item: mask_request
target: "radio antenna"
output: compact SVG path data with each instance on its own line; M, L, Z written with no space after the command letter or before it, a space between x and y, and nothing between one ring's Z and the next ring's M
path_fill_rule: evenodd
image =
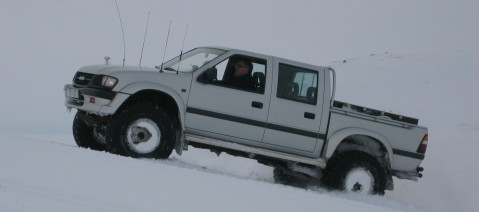
M165 46L164 51L163 57L160 69L160 72L163 72L163 65L166 52L168 41L171 27L172 21L171 19L170 21L169 28L168 30L166 42Z
M143 54L145 44L147 33L149 21L150 15L150 11L148 14L146 26L144 37L142 48L140 58L139 67L141 67L141 65Z
M177 75L178 73L179 70L182 57L183 50L184 48L184 44L186 39L187 29L188 31L188 26L187 24L186 28L183 41L181 50L180 55L178 66L176 73Z
M123 66L125 66L126 55L126 51L125 36L123 25L121 17L120 12L118 5L117 0L115 0L116 7L118 14L121 26L122 33L123 39L123 51L124 49L123 54L124 52L123 57Z

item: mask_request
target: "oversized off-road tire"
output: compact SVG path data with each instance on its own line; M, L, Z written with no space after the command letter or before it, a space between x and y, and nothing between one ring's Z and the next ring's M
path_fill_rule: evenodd
M83 112L79 111L78 110L74 118L72 127L73 135L75 141L78 146L84 148L89 148L95 150L102 151L106 150L105 140L103 135L97 131L92 127L88 126L85 122L81 120L80 116L81 116Z
M161 108L156 107L148 104L140 104L131 106L113 117L107 128L107 150L113 153L125 156L137 158L149 158L164 159L169 157L173 150L175 137L174 134L173 122L167 112Z
M383 195L386 187L386 171L375 158L368 154L357 151L352 151L338 154L329 160L326 168L323 173L322 182L326 187L331 189L354 193Z

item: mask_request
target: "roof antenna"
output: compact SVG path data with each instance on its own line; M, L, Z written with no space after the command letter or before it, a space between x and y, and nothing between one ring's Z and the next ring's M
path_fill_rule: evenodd
M160 69L160 72L163 72L163 65L166 52L168 41L171 27L172 21L171 19L170 22L168 32L165 46L164 51L163 57Z
M150 16L150 11L148 14L146 26L144 37L142 48L140 58L139 67L141 67L141 65L143 54L145 44L146 38L148 27L149 20Z
M126 54L125 36L123 25L119 9L118 5L117 0L115 0L116 7L118 14L121 26L123 38L123 48L124 52L123 57L123 66L125 66Z
M187 24L185 32L182 46L181 50L180 55L178 66L176 73L177 75L179 70L182 57L183 50L185 41L188 28L188 26Z

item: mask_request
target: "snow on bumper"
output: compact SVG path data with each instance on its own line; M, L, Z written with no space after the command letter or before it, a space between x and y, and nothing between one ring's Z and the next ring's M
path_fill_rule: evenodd
M115 91L104 90L92 88L79 88L75 87L71 84L64 85L65 99L65 105L68 109L75 108L84 111L98 114L103 115L108 115L113 114L116 110L129 96L129 94L114 92Z

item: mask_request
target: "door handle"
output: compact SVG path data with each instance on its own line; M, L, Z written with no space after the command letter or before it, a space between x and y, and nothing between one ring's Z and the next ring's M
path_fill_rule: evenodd
M259 108L262 109L263 107L263 103L259 102L253 101L251 106L255 108Z
M314 113L306 112L304 114L304 118L311 119L315 119L315 114Z

